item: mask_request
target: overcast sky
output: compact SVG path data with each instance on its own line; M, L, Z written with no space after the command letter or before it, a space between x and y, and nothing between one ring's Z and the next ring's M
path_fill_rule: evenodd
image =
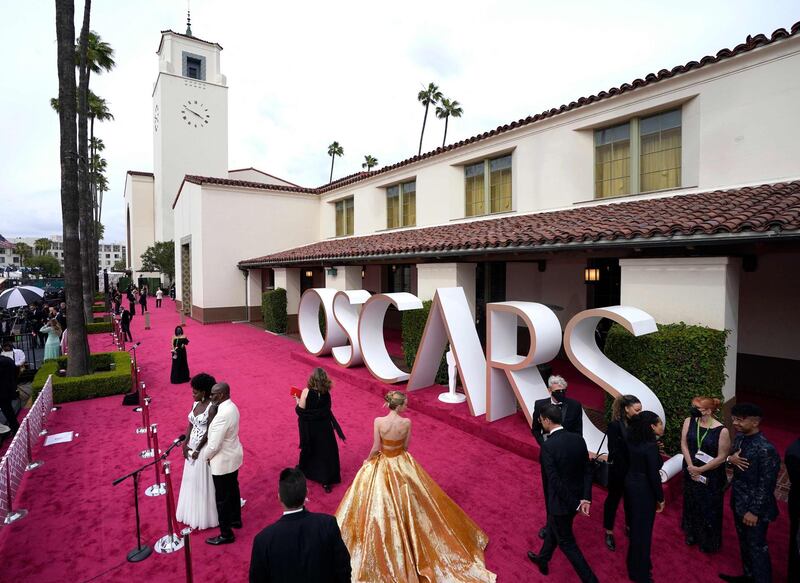
M741 43L748 34L767 33L800 20L797 0L742 1L674 0L670 2L573 0L547 1L316 1L192 0L192 31L197 37L222 44L222 68L229 85L229 169L253 166L303 186L317 186L327 182L330 162L326 147L335 139L344 147L344 157L336 161L334 177L360 171L365 153L375 156L383 166L416 154L423 111L415 96L427 82L436 81L446 97L460 101L465 115L449 124L448 143L565 103ZM0 81L0 234L40 236L61 233L58 119L48 105L57 90L54 0L0 1L3 47L11 53ZM185 31L186 0L93 0L92 28L115 48L117 67L110 74L92 77L92 89L107 100L116 120L95 126L105 143L110 187L102 212L108 240L124 240L123 187L127 169L152 171L152 88L157 72L156 51L162 29ZM444 124L430 113L423 150L441 145ZM76 32L80 25L83 3L76 0Z

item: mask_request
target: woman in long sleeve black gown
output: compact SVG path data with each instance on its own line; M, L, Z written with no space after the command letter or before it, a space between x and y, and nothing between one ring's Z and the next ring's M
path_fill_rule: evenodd
M345 438L331 410L330 380L323 368L316 368L309 379L307 388L303 390L301 397L296 398L296 411L298 418L301 451L298 466L308 479L321 483L325 491L330 493L332 484L336 484L341 482L338 446L334 433L335 429L340 438Z
M190 341L185 336L181 326L175 327L175 335L172 341L172 359L171 376L170 380L172 384L180 384L188 382L191 380L188 363L186 347Z
M612 420L607 427L609 475L608 482L608 493L604 506L604 515L603 522L605 530L605 544L609 550L615 551L616 547L614 535L614 527L616 514L620 501L623 497L625 480L628 469L628 456L627 447L628 425L630 419L641 411L642 407L640 400L635 395L622 395L615 400L612 413ZM625 521L626 529L629 528L629 512L625 508Z
M650 411L643 411L631 419L629 427L628 454L629 466L625 481L625 507L630 513L630 538L627 559L627 567L629 579L637 583L652 583L651 542L656 513L664 510L664 497L659 470L663 463L657 443L657 438L663 434L664 426L658 415Z

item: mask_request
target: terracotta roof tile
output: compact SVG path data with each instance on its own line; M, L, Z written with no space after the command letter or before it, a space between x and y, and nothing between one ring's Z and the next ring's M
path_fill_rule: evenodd
M297 263L344 261L396 255L430 254L439 251L465 252L506 248L510 250L564 244L587 244L620 241L641 241L657 237L686 236L708 236L721 234L787 232L800 236L800 181L730 189L652 199L609 203L565 210L502 217L448 225L393 231L370 235L331 239L273 254L241 261L239 265L243 267L286 265Z

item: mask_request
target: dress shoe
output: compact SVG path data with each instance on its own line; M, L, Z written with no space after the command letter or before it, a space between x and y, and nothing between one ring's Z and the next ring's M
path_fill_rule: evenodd
M696 541L692 536L688 535L685 538L685 544L688 546L692 546L696 544Z
M547 527L544 527L539 530L538 535L540 539L545 539L546 537L547 531Z
M548 561L544 560L538 555L528 550L527 555L530 561L536 565L542 575L548 575L549 571Z
M753 583L754 579L751 577L743 575L739 576L733 575L728 575L719 573L719 578L724 581L731 583Z
M610 533L606 533L605 536L605 544L607 548L611 551L615 551L616 547L614 535Z
M243 525L242 521L235 521L231 523L231 527L236 529L240 529L244 526Z
M207 538L206 541L207 544L216 545L230 544L235 541L235 537L231 536L232 537L225 537L219 534L219 536Z
M323 488L326 493L331 493L331 486L327 484L323 484Z
M630 530L629 526L626 526L625 529L625 536L629 538L630 536Z

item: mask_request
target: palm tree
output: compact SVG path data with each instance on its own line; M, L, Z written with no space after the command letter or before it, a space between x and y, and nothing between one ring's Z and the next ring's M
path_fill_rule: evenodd
M46 238L37 238L34 243L34 248L38 255L45 256L50 249L52 245L50 239Z
M90 90L88 102L90 126L90 153L92 164L90 171L91 199L94 219L92 225L97 224L100 219L102 200L102 195L98 198L98 189L97 184L98 172L105 172L105 166L100 170L94 165L94 161L97 156L97 151L96 147L98 143L102 144L102 140L96 141L94 135L94 124L95 120L102 121L113 120L114 118L107 106L106 100L99 97ZM97 233L93 231L93 235L90 241L91 250L90 257L93 264L93 273L99 272L98 255L98 243L100 239Z
M448 126L449 117L460 118L464 110L460 106L459 102L455 100L450 100L446 98L441 98L441 105L436 107L436 116L440 119L444 119L445 121L444 135L442 145L443 148L446 142L446 138Z
M20 265L24 266L33 254L32 248L27 244L23 242L16 242L14 246L13 252L20 257Z
M378 160L371 155L364 155L365 162L362 164L362 168L366 168L367 172L369 172L373 166L374 167L378 165Z
M64 246L65 280L65 289L67 308L67 326L69 330L70 351L66 372L70 376L81 376L89 373L89 352L85 324L80 254L78 192L78 176L76 106L74 0L58 0L56 4L57 64L59 87L58 101L63 105L59 109L61 181L61 202Z
M437 85L431 82L426 89L421 90L418 94L418 101L425 106L425 114L423 119L423 123L420 140L418 155L421 155L421 151L423 139L426 123L429 106L432 104L437 104L442 98L442 94Z
M332 177L335 158L337 156L341 157L343 154L343 148L336 140L328 147L328 155L332 157L330 174L329 183L332 182Z

